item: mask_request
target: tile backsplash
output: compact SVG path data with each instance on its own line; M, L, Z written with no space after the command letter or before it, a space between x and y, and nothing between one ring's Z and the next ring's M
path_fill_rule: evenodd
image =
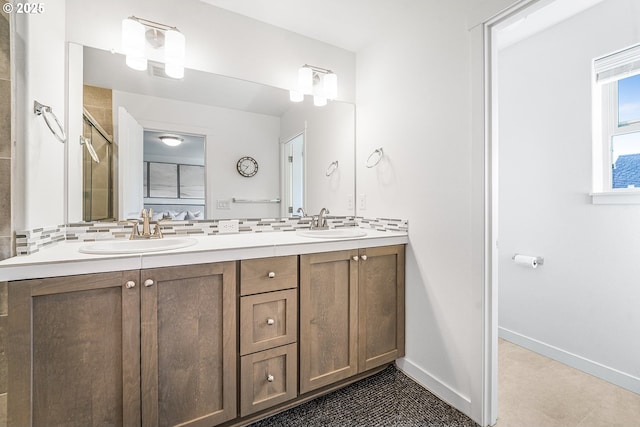
M26 255L35 253L60 241L91 241L121 239L128 239L131 233L133 225L126 221L117 222L96 222L74 223L55 227L41 228L20 232L16 232L16 249L17 255ZM291 218L239 219L239 233L280 232L293 231L310 227L312 217L295 217ZM351 216L337 217L330 217L326 218L331 228L348 227L357 227L373 229L381 231L395 231L408 232L408 220L380 218L372 219ZM179 235L198 235L203 236L219 234L218 224L220 220L214 220L178 221L166 221L161 224L161 232L167 237Z

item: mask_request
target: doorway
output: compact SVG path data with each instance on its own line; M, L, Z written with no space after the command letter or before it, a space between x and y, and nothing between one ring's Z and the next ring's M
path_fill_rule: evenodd
M626 339L627 329L637 328L640 323L627 301L638 299L632 278L637 277L636 264L620 247L637 246L633 237L623 229L632 225L623 213L638 210L634 207L599 207L592 204L592 67L593 59L638 42L624 34L639 27L625 18L629 3L617 0L580 2L540 0L522 2L485 25L485 63L489 72L484 83L488 105L485 127L488 131L489 180L486 187L489 207L487 246L488 283L486 288L485 365L487 386L485 390L485 420L492 425L499 416L498 395L498 336L554 360L638 393L638 365L630 362L640 351L640 347ZM516 253L544 258L544 264L535 269L518 265L511 260ZM609 39L591 31L596 26L613 29L606 35L618 34L618 39ZM525 30L525 34L514 38L506 46L502 37ZM540 15L546 15L543 27L534 25ZM615 16L616 25L599 20Z

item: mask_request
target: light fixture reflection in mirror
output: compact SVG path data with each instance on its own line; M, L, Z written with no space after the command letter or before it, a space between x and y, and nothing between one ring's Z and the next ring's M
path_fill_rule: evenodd
M173 135L164 135L159 137L160 140L166 145L172 147L179 146L184 140L183 138Z

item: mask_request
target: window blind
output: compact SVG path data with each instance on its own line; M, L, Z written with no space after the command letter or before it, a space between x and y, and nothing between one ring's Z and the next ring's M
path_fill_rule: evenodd
M606 83L635 75L640 73L640 45L636 45L615 53L594 60L594 67L596 82L601 83Z

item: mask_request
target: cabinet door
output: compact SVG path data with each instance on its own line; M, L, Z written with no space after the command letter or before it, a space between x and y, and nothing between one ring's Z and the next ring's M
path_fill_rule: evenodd
M405 303L404 286L404 277L405 265L403 245L372 248L360 251L360 258L358 276L359 295L358 299L359 321L359 371L365 371L392 361L404 355L405 319L404 308Z
M358 320L357 291L357 250L305 255L300 256L300 394L305 393L347 378L357 373L357 324Z
M140 426L140 387L139 310L140 298L139 271L96 274L14 282L9 284L8 388L8 425L25 426Z
M212 426L234 418L237 414L236 335L236 268L234 262L219 263L141 270L142 368L142 426Z

